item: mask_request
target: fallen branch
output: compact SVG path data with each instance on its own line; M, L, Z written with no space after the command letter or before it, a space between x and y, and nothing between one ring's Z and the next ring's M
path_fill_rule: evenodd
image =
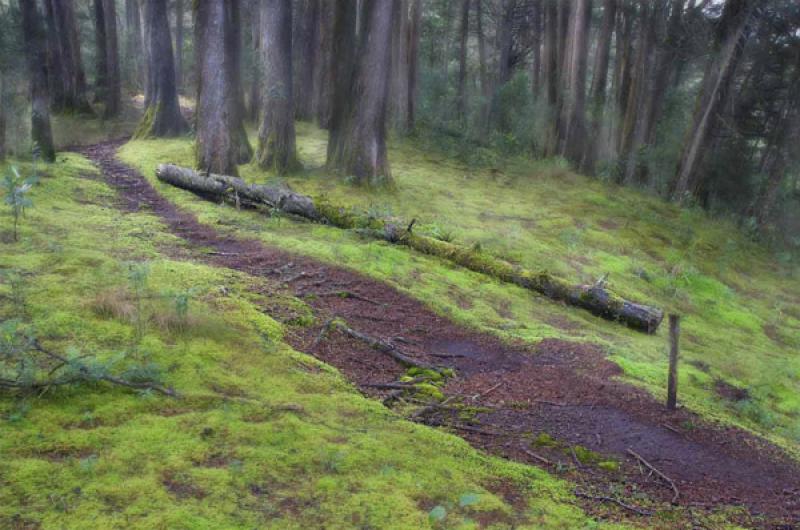
M472 399L474 401L483 397L484 397L498 388L503 384L503 381L502 381L494 385L488 389L480 393L473 396Z
M639 508L612 497L602 496L596 496L585 493L578 490L574 491L575 496L599 502L610 502L616 504L621 507L636 514L649 517L653 515L653 512Z
M331 291L319 293L307 293L306 297L312 295L320 297L335 296L343 298L348 298L360 300L369 303L376 305L382 306L384 304L350 291L343 290L341 291Z
M635 458L641 463L666 482L668 483L674 493L671 503L675 504L679 497L679 491L673 480L671 479L662 472L656 468L646 460L640 455L629 448L627 452Z
M419 409L413 413L410 417L412 419L416 419L423 416L427 415L429 413L442 408L446 408L446 405L453 400L457 396L451 396L441 402L431 404Z
M376 350L386 354L400 363L408 367L413 367L441 372L441 368L425 362L410 357L402 353L389 343L357 331L349 327L341 321L333 320L329 325L331 328L335 328L349 336L367 343L371 347Z
M519 449L521 449L525 454L534 459L544 464L549 465L553 465L553 462L544 457L537 454L523 447Z
M313 221L351 230L395 244L407 246L419 252L445 260L470 270L481 273L541 294L555 300L585 309L598 316L622 323L632 328L654 334L663 319L663 311L657 308L628 301L609 290L604 281L589 285L573 285L544 271L532 271L514 265L507 261L472 248L465 247L413 232L413 222L404 227L397 224L368 216L296 193L284 187L269 187L264 185L248 184L240 178L214 174L202 175L191 169L169 164L160 164L155 172L159 180L212 200L221 200L246 207L275 209Z

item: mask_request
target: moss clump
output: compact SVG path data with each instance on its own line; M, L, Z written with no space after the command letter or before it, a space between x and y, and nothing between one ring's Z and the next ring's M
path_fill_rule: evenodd
M615 472L619 471L620 467L619 462L611 460L606 461L602 461L597 463L597 467L605 471L611 472Z
M588 465L596 463L602 460L601 455L582 446L578 445L570 448L566 448L565 452L574 454L575 457L581 464Z
M532 442L534 446L541 447L556 447L560 443L547 433L542 431Z

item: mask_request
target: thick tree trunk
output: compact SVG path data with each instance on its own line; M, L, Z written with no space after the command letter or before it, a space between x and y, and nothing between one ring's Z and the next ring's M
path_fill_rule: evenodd
M126 69L126 79L128 86L138 89L143 86L143 80L144 76L143 71L144 67L142 57L143 48L142 43L142 34L140 14L139 8L137 4L137 0L125 0L125 17L126 23L125 46L125 53L127 62Z
M251 0L247 3L250 9L248 13L248 27L250 32L252 51L255 59L251 66L250 81L247 100L248 106L246 115L248 120L254 123L260 123L262 104L262 83L263 75L261 61L261 56L262 50L260 12L261 14L260 0Z
M195 48L197 53L198 87L196 118L196 167L206 171L236 174L236 164L247 161L252 154L244 127L241 97L241 85L239 75L239 42L241 38L239 18L239 0L205 0L196 4Z
M459 52L459 66L456 111L461 120L465 121L467 116L466 93L467 69L467 48L469 29L470 0L462 0Z
M733 81L747 38L749 24L757 7L761 4L761 0L728 0L718 25L714 51L708 63L698 97L691 125L687 134L681 156L671 187L671 194L675 200L684 199L687 195L698 196L702 187L701 166L711 138L711 134L719 122L719 113L727 101L732 89Z
M259 132L259 142L256 157L260 167L272 169L280 174L293 170L298 164L296 153L294 119L292 59L292 21L291 0L262 0L261 22L262 26L262 66L267 85L263 94L264 116Z
M58 47L59 53L57 60L60 65L58 77L54 77L52 82L62 84L57 93L61 99L54 101L54 108L59 111L79 112L92 113L86 94L86 80L81 58L79 36L73 0L43 0L49 2L47 18L51 19L52 33L51 37Z
M551 112L553 112L558 102L558 89L560 82L560 73L561 71L558 60L558 11L555 0L544 0L545 4L545 8L544 63L547 103Z
M48 88L44 29L35 2L28 0L19 0L22 22L22 29L29 75L31 98L31 131L33 143L38 146L42 159L51 162L55 160L55 155L50 122L49 99Z
M314 89L312 107L313 105L313 114L319 126L323 128L330 128L331 110L330 104L332 95L331 88L334 82L333 77L333 58L332 54L333 32L333 22L335 6L330 2L321 1L319 7L318 34L314 75L313 85Z
M605 111L611 43L614 31L617 8L617 0L604 0L603 9L603 15L595 56L594 70L590 92L591 120L591 133L586 142L584 156L581 167L584 172L593 173L601 136L603 116Z
M305 0L304 17L298 21L297 27L301 30L297 40L299 47L297 51L299 55L295 104L297 118L303 120L311 120L314 115L313 99L315 86L314 74L318 59L320 15L320 0Z
M409 0L412 2L408 44L408 101L407 105L408 111L408 117L406 130L411 131L415 128L419 78L419 50L422 20L422 0Z
M142 0L143 4L146 66L145 113L134 136L138 138L177 136L187 131L188 126L180 111L175 80L175 73L167 11L166 0Z
M407 246L419 252L437 257L473 271L489 275L501 281L513 284L565 303L588 310L594 314L610 320L617 321L635 329L654 334L663 319L663 312L656 308L635 303L624 299L607 289L604 283L574 286L545 272L536 272L519 268L503 260L473 249L438 240L400 227L395 223L358 214L352 211L298 194L284 188L248 184L241 179L222 175L201 175L190 169L162 163L155 172L159 180L215 201L223 200L237 205L263 209L270 211L277 208L287 213L345 229L361 229L361 233L378 237L390 243Z
M347 114L334 158L328 160L329 166L355 178L360 185L387 185L392 183L386 144L387 111L391 68L391 32L394 10L391 2L380 0L364 0L362 10L365 31L360 37L359 53L352 79L351 92L347 96Z
M183 0L175 0L175 68L176 88L178 92L182 92L183 82L183 52L184 30L184 5ZM198 2L199 5L204 2Z
M628 104L628 99L630 92L634 53L633 45L634 37L633 25L635 17L635 10L630 2L622 2L622 9L618 21L616 44L616 60L613 85L614 89L614 96L615 110L618 122L624 117ZM620 123L616 123L613 133L613 144L614 152L618 155L622 148L623 136L623 128Z
M330 110L329 137L327 149L327 164L330 169L336 169L341 162L343 155L345 137L344 133L347 127L347 121L352 118L349 113L356 59L358 52L358 45L356 30L358 15L357 11L358 5L353 2L334 2L332 28L331 59L330 67L333 83L329 105Z

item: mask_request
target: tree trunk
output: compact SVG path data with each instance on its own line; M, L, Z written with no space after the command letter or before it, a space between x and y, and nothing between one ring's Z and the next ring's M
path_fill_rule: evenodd
M262 26L262 63L267 85L263 94L264 114L259 133L259 142L256 157L260 167L272 169L281 175L298 167L295 142L292 60L292 21L291 0L262 0L261 22Z
M392 126L399 132L405 133L408 122L408 109L409 41L409 7L408 0L395 0L393 4L395 11L393 16L395 23L393 27L392 44L390 99L390 114Z
M462 0L460 35L459 62L459 67L456 110L458 115L462 121L466 121L467 112L466 97L467 66L467 49L469 26L470 0Z
M762 0L727 0L718 25L714 51L708 62L696 104L692 122L687 134L680 159L671 187L671 194L674 199L683 199L688 195L699 196L703 184L700 170L713 130L717 127L719 114L727 101L731 91L735 74L748 36L748 26Z
M406 129L411 132L415 127L418 94L419 70L419 49L422 20L422 0L409 0L412 2L411 19L409 28L408 59L408 119Z
M44 0L50 3L48 7L48 18L52 19L53 38L59 49L60 77L52 79L54 83L60 83L61 87L57 92L61 99L54 102L54 108L59 111L92 113L86 94L86 80L81 58L78 27L74 10L73 0Z
M334 7L332 2L320 1L319 9L318 32L314 78L313 113L319 126L323 128L329 128L331 117L331 87L333 83L333 59L332 52Z
M4 71L0 71L0 163L6 159L6 120L6 84L5 80L6 74Z
M476 27L478 43L479 63L479 69L482 99L480 107L480 111L478 129L482 135L488 133L489 125L489 116L491 104L492 90L491 76L489 71L488 56L486 46L486 38L483 25L483 14L484 0L476 0Z
M303 120L311 120L313 116L314 75L318 58L319 34L320 0L305 0L305 7L302 18L298 21L297 26L300 31L297 40L299 47L297 51L299 55L296 91L296 118Z
M126 78L128 86L138 89L143 85L143 68L142 51L143 53L140 13L136 0L125 0L126 39L125 40L125 53L127 61L126 70Z
M615 110L618 120L625 115L628 104L628 98L630 94L634 52L633 46L634 38L633 24L635 17L635 10L630 2L622 2L622 10L618 22L616 45L616 60L613 85L615 98ZM623 126L616 122L613 134L613 147L617 156L621 150L623 139Z
M45 36L44 29L35 2L28 0L19 0L22 22L22 29L29 75L30 79L31 105L31 130L33 143L38 147L43 160L50 162L55 161L55 154L50 123L49 100L46 65Z
M261 13L260 0L251 0L248 4L250 8L248 26L251 33L251 43L252 49L255 59L251 67L251 75L250 79L247 114L247 119L255 123L260 123L262 100L261 94L262 90L262 81L263 77L261 61L262 46L261 35Z
M240 36L239 11L239 0L206 0L196 3L195 47L197 52L198 86L196 117L196 166L205 171L237 174L236 164L247 161L252 154L243 123L238 53Z
M349 111L356 57L358 52L356 33L358 5L354 2L335 2L333 8L331 55L330 69L333 83L329 105L330 110L329 133L329 138L327 150L327 164L330 169L336 169L342 160L344 147L344 135L347 125L346 121L350 118Z
M531 92L536 96L540 95L541 87L542 65L542 28L543 16L541 0L536 0L531 5L532 14L531 12L533 39L532 45L531 78Z
M591 118L591 133L586 142L584 156L581 167L584 172L593 173L601 136L603 116L605 111L611 43L614 31L617 7L617 0L604 0L602 21L596 48L594 70L590 92Z
M544 68L547 88L546 91L547 97L546 99L550 112L553 112L557 104L558 98L558 89L560 82L560 70L558 59L558 12L555 0L544 0L545 4Z
M106 27L106 19L104 9L104 0L94 0L94 16L95 36L96 52L95 57L96 73L94 103L105 102L108 89L108 56L106 48L107 44Z
M560 153L573 162L580 163L586 139L585 107L589 27L591 10L591 0L575 0L572 7L568 29L568 45L565 58L566 72L562 85L561 124L559 131Z
M446 242L399 227L396 222L369 217L323 201L315 201L310 197L295 193L285 188L248 184L239 178L222 175L201 175L190 169L162 163L155 171L158 179L174 186L191 191L207 199L218 201L223 200L237 205L270 210L279 209L283 212L344 229L360 228L362 234L377 237L393 244L404 245L417 251L544 295L567 304L585 309L596 315L648 333L655 333L663 318L663 312L656 308L628 301L606 288L602 281L592 285L573 285L546 272L536 272L520 268L506 261L476 250Z
M182 92L183 80L183 54L184 26L183 22L184 16L184 7L183 0L175 0L175 68L176 88L178 92ZM198 2L199 5L204 2Z
M351 90L346 99L349 119L345 119L336 156L328 161L329 165L356 179L360 185L387 185L392 183L386 144L386 122L391 66L391 31L394 11L392 3L382 0L364 0L362 10L365 31L360 37L359 55L352 78Z
M167 11L166 0L143 0L143 20L146 66L145 112L134 136L136 138L163 137L177 136L187 131L188 126L180 111L175 80L175 70Z

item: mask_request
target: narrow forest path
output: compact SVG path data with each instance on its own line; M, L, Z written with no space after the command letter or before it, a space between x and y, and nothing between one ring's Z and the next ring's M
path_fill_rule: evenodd
M377 390L371 385L396 382L406 369L390 357L338 331L323 332L323 324L333 316L340 316L355 330L393 343L406 354L426 362L453 368L457 374L445 387L445 395L474 408L469 416L442 407L416 419L432 425L446 425L473 444L489 452L545 468L574 482L587 510L598 515L634 517L646 524L654 507L638 509L636 498L642 492L666 507L675 497L687 520L693 520L689 510L711 510L723 505L746 506L752 515L743 515L739 521L747 526L800 528L800 466L777 448L739 429L714 427L686 410L668 412L645 392L616 380L619 370L596 346L547 339L537 345L507 345L495 338L464 329L392 287L352 271L263 245L255 240L234 239L216 231L162 197L141 175L115 158L122 141L109 141L77 149L100 168L106 181L120 193L119 207L126 211L149 210L163 220L172 232L187 242L191 258L270 279L306 301L317 316L316 326L293 327L288 335L291 345L339 368L369 396L384 398L390 390ZM600 454L599 460L617 460L619 470L601 468L576 454L575 445ZM631 450L673 482L674 486L637 460ZM538 444L531 442L543 432L556 441L541 437ZM628 506L609 500L612 496Z

